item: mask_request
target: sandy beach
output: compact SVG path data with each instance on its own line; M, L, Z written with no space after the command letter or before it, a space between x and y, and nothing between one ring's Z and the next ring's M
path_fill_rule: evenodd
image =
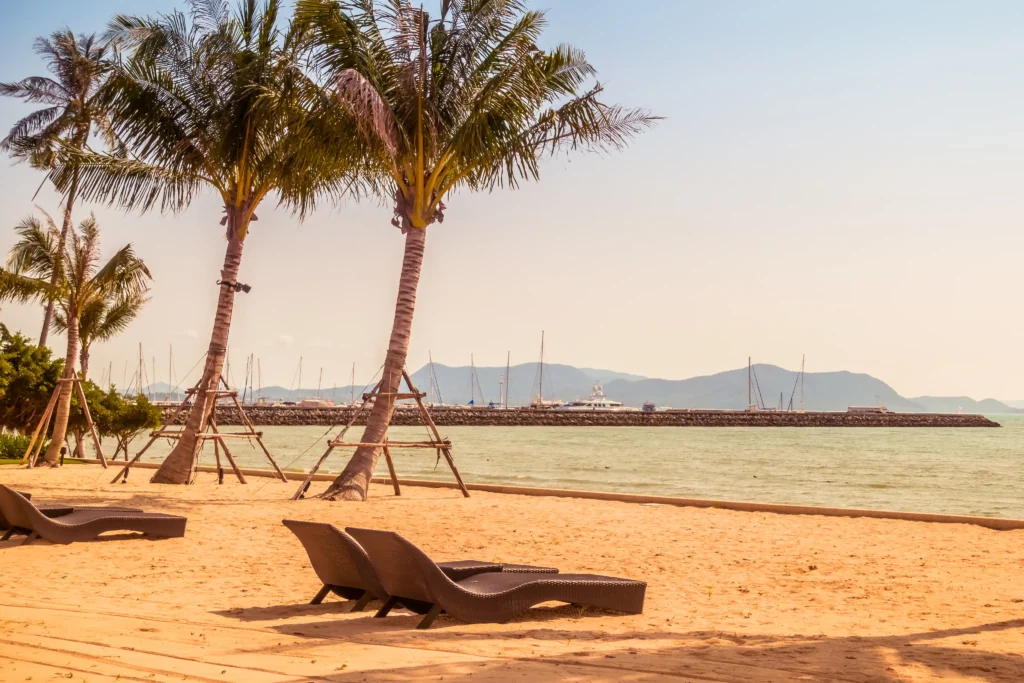
M0 680L285 681L535 680L540 681L955 681L1019 682L1024 674L1024 531L1001 532L963 525L764 514L587 500L476 493L467 501L456 491L406 487L399 499L385 486L375 486L366 505L287 500L295 487L267 479L218 486L212 474L190 487L154 486L140 470L124 485L107 484L113 474L92 465L30 471L8 466L0 468L0 482L32 493L37 501L122 505L186 515L189 520L185 538L156 541L119 535L70 545L1 543ZM320 606L307 605L320 586L298 541L279 523L283 517L398 530L437 559L476 559L554 565L566 572L587 572L642 579L649 583L644 615L625 616L555 605L539 607L509 624L467 625L442 616L428 632L413 629L419 618L403 612L378 620L369 612L347 614L350 604L332 597Z

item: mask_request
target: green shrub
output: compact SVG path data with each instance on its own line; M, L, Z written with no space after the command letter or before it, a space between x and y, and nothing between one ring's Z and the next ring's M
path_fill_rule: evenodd
M16 434L0 434L0 460L9 459L16 460L20 460L28 446L30 437Z

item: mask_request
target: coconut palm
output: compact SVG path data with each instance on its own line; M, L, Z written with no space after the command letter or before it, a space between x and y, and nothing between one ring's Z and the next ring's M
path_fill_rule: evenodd
M79 319L78 332L80 345L79 364L79 374L82 379L87 379L91 349L94 342L109 341L121 333L136 319L150 299L144 291L127 294L112 292L108 299L96 299L82 309ZM54 318L54 328L61 333L67 333L67 320L59 311Z
M39 76L12 83L0 83L0 94L18 98L44 107L19 120L0 143L0 150L10 153L15 159L28 162L36 168L49 169L54 165L57 151L64 146L80 150L87 149L91 134L98 133L112 149L119 149L103 105L102 88L107 72L106 48L96 40L94 35L77 36L67 28L54 33L48 38L36 38L35 51L43 57L53 77ZM73 173L67 191L59 244L61 248L72 223L72 212L78 193L78 175ZM46 346L55 303L47 300L39 346ZM55 271L53 285L59 276Z
M301 69L307 31L294 24L283 30L278 27L279 0L241 0L234 10L220 0L190 0L188 14L179 11L150 18L118 16L111 23L107 38L124 56L111 70L108 105L116 134L130 150L130 160L113 155L70 152L53 177L60 188L73 182L73 167L81 168L81 196L146 211L159 204L162 210L181 211L203 190L213 190L222 201L227 245L220 276L218 304L202 378L180 439L151 481L161 483L187 483L214 403L227 348L235 294L243 288L238 281L244 243L259 206L272 193L301 216L311 209L321 193L339 196L348 185L345 146L357 139L341 127L339 118Z
M144 262L136 256L130 244L120 249L100 267L99 229L93 216L81 223L77 231L71 231L61 248L60 232L51 217L44 212L45 225L35 217L28 218L16 227L18 239L11 251L7 269L0 269L0 301L8 299L24 302L35 301L53 301L66 326L67 346L63 378L73 378L79 349L81 314L99 301L126 299L139 295L146 290L151 276ZM72 382L63 382L60 387L50 444L45 456L46 463L57 464L60 449L65 440L72 395ZM53 284L54 272L59 276Z
M438 19L433 21L409 0L298 0L296 16L312 25L319 48L314 62L334 88L342 109L357 120L359 131L387 172L394 199L394 224L405 236L405 250L393 327L385 362L380 399L375 402L361 441L381 444L395 407L395 397L406 362L427 228L444 219L445 200L453 190L488 191L538 178L541 158L566 149L617 149L654 121L648 112L603 104L601 86L590 82L596 72L581 51L566 45L543 51L536 45L546 23L543 12L527 11L521 0L442 0ZM359 447L344 470L322 497L364 500L380 448Z

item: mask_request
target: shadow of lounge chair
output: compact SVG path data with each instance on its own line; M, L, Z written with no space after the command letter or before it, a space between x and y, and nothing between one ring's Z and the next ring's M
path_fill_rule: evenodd
M490 572L478 574L456 582L446 576L442 569L412 543L393 532L354 528L346 528L347 532L363 547L376 570L381 585L390 596L376 616L383 617L397 604L411 601L430 606L417 628L426 629L442 611L462 621L470 623L491 623L509 621L541 602L556 601L633 614L642 613L646 587L646 582L587 574L549 574Z
M381 584L376 570L366 552L352 536L328 523L301 521L284 519L283 524L292 531L303 545L315 572L324 585L309 604L320 604L331 591L344 599L357 601L351 612L361 611L373 598L385 603L390 597ZM496 573L501 572L557 574L558 570L554 568L465 560L439 563L440 570L454 580L460 580L482 573ZM429 611L430 606L407 599L402 605L421 614Z
M185 517L155 513L133 512L111 509L88 509L76 510L55 519L49 518L22 495L0 484L0 512L11 526L0 540L7 540L16 529L24 529L28 534L22 544L28 544L37 537L55 543L63 544L92 539L103 533L111 531L136 531L150 536L167 538L184 536L187 521Z

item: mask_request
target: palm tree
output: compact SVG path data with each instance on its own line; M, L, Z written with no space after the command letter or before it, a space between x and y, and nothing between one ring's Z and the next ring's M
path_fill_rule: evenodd
M94 300L80 312L78 331L80 344L79 365L79 376L87 380L92 343L99 341L109 341L121 333L136 319L149 299L144 291L127 294L112 292L110 298ZM67 321L59 311L54 317L54 329L65 334L68 328Z
M389 425L408 350L427 227L444 219L445 199L453 190L486 191L538 178L540 159L565 149L618 149L655 120L647 112L603 104L600 84L587 85L596 72L581 51L566 45L543 51L536 45L546 21L543 12L527 11L521 0L442 0L440 16L436 22L409 0L298 0L297 17L312 24L318 46L316 65L334 86L341 108L356 119L361 135L386 171L394 199L394 224L405 236L405 250L393 327L385 362L380 398L375 402L361 441L380 444ZM322 497L365 500L380 448L358 447L348 465Z
M307 48L305 28L293 24L283 31L277 27L279 0L241 0L234 11L218 0L190 0L188 15L179 11L153 18L118 16L111 23L107 39L127 56L114 65L110 79L108 105L115 132L131 152L130 160L112 154L70 153L53 175L59 188L71 185L75 167L81 168L80 193L84 196L146 211L159 204L162 210L183 211L204 188L215 191L223 202L227 247L220 275L218 304L202 378L181 437L152 479L156 483L187 483L214 403L226 353L235 294L243 288L238 279L244 243L259 206L271 193L301 216L312 208L321 192L339 196L349 184L346 146L356 139L344 129L335 110L305 74L300 64Z
M79 350L81 314L99 301L126 299L139 295L146 290L151 276L144 262L136 256L130 244L122 247L100 268L99 229L93 216L82 222L77 231L71 231L62 248L60 244L60 233L51 217L44 212L46 226L33 216L15 227L19 238L11 251L7 269L0 269L0 301L8 299L24 302L35 301L53 301L66 326L67 344L63 377L72 379ZM46 463L56 465L66 434L72 394L72 382L63 382L60 387L51 440L45 456ZM53 284L54 272L59 276Z
M0 150L10 153L15 159L28 162L34 167L47 170L52 168L58 151L64 145L81 151L88 147L91 133L99 133L113 149L119 149L104 108L101 94L107 71L106 48L97 41L94 35L77 36L67 28L54 33L48 38L36 38L35 51L43 57L53 77L30 77L16 83L0 83L0 94L18 98L44 107L19 120L0 143ZM73 172L64 206L64 216L58 245L61 249L72 224L72 212L78 193L78 174ZM54 301L47 301L39 345L46 346L54 310ZM59 273L55 272L51 284L56 284Z
M97 341L108 341L124 331L127 327L139 314L149 299L144 292L124 294L110 292L109 298L93 300L81 310L79 317L78 332L80 346L79 359L79 377L84 380L88 379L88 370L92 344ZM85 430L76 428L76 457L85 458ZM54 328L61 333L67 333L67 319L58 311L54 317Z

